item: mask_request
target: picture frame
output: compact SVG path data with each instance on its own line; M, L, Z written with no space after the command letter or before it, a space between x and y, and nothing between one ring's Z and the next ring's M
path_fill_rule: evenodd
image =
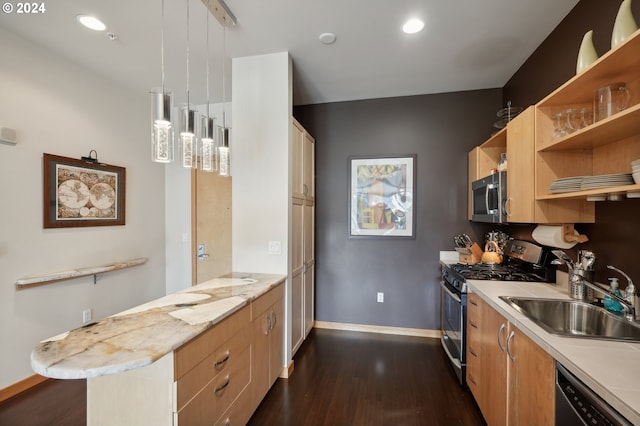
M373 156L349 156L349 237L415 238L416 164L417 154L405 155Z
M122 167L100 163L95 160L86 162L86 157L82 160L43 153L43 228L54 228L108 226L125 225L125 211L126 169Z

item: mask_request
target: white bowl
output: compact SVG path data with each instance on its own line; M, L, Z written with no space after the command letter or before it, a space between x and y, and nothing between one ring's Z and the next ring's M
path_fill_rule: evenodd
M632 167L635 166L640 166L640 159L635 159L637 160L631 161L631 165Z
M635 165L637 166L632 166L632 171L635 172L640 172L640 165Z
M637 173L633 173L632 176L636 184L640 184L640 172L635 172Z

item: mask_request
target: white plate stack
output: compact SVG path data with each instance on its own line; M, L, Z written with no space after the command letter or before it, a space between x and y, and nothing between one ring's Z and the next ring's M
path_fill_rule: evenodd
M607 175L585 176L581 182L580 189L584 190L629 185L633 185L634 181L631 174L609 174Z
M550 193L557 193L578 191L581 190L581 184L583 180L584 176L576 176L574 177L560 178L556 180L551 184L550 189Z
M640 184L640 159L638 159L631 162L632 174L633 180L634 180L636 184Z

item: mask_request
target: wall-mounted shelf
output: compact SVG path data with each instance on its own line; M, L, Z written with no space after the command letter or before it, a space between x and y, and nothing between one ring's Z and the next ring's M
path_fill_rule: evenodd
M64 271L23 277L16 280L15 284L18 286L27 286L39 284L44 284L81 277L94 275L94 285L97 281L99 276L106 272L128 268L144 264L148 258L137 258L126 261L116 262L98 266L87 267Z

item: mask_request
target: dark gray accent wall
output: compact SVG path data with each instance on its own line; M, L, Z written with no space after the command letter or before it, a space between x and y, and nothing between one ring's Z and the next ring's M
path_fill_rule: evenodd
M440 329L439 250L452 250L454 235L463 232L475 235L476 230L467 219L467 154L475 146L483 142L496 130L492 126L502 102L501 89L300 106L295 108L294 115L316 139L316 319L320 321L428 329ZM417 154L416 239L367 239L349 238L348 193L348 157L355 155L392 155L397 154ZM376 303L376 292L384 292L384 303Z

